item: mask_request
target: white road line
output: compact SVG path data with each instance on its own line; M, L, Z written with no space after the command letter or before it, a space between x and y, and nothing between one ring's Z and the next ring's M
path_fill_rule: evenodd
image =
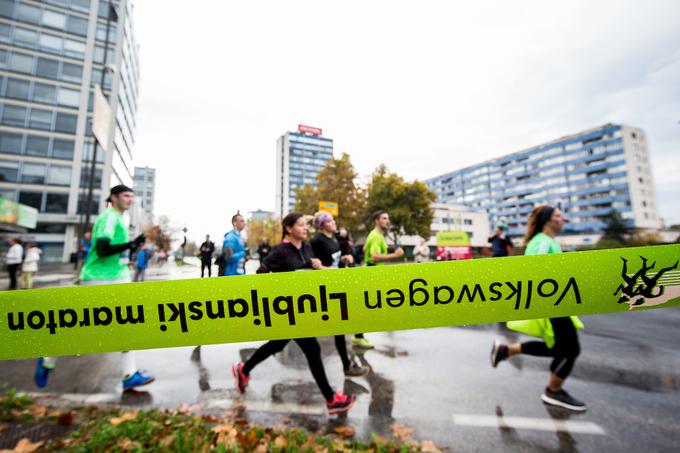
M558 420L550 418L537 418L506 416L487 415L453 414L453 423L460 426L481 427L523 429L544 431L578 433L605 435L605 431L598 425L592 422L565 420Z

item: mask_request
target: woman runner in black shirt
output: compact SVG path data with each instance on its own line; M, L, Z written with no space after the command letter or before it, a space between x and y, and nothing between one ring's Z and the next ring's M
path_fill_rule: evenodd
M282 220L283 232L283 240L281 244L277 245L263 261L258 273L271 272L287 272L305 269L319 269L323 267L320 261L314 257L310 245L305 241L307 234L307 221L301 213L290 213ZM340 392L334 392L327 379L321 356L320 346L315 337L294 339L305 355L312 374L324 397L330 415L349 411L355 401L355 397L351 395L345 395ZM237 388L241 393L245 392L250 377L250 373L255 366L277 352L281 351L290 340L272 340L260 347L245 363L239 362L233 364L232 369Z

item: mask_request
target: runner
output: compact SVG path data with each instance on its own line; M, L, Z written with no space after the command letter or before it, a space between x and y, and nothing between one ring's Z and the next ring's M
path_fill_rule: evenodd
M246 222L243 216L238 211L231 219L233 229L224 236L223 251L226 262L225 276L245 275L245 261L246 257L245 246L241 233L246 227Z
M385 239L385 235L388 231L390 226L389 214L383 210L378 210L372 216L374 228L367 237L364 247L365 261L367 266L374 266L383 264L385 262L392 261L400 258L404 255L404 251L398 245L393 253L388 253L388 247ZM364 334L356 334L352 341L353 345L368 349L375 347L371 342L364 338Z
M321 261L313 257L311 247L305 240L308 228L306 220L302 214L293 212L287 215L282 221L283 231L283 242L275 247L267 258L262 263L258 273L275 272L287 272L322 268ZM326 405L330 415L349 411L355 401L354 395L344 395L341 391L334 392L327 379L321 356L321 349L315 337L294 339L305 355L314 378L326 401ZM290 340L274 340L266 343L262 346L245 362L235 362L232 366L232 370L238 391L244 394L250 377L250 373L254 367L274 354L283 350L286 345Z
M337 226L333 217L330 213L324 212L319 212L315 214L314 223L317 233L311 241L314 256L320 260L324 269L337 269L341 264L348 265L353 264L353 256L349 253L342 253L340 244L336 238ZM357 377L366 375L369 369L349 360L347 349L345 335L335 335L335 344L341 359L343 366L344 375L348 377Z
M129 266L129 254L145 243L145 237L142 233L134 241L128 242L128 226L123 215L130 207L133 200L133 190L123 184L112 187L107 201L112 205L99 215L93 227L92 242L93 246L89 252L87 260L81 271L80 278L80 285L84 286L113 284L130 282ZM153 382L156 378L136 368L135 351L126 351L122 353L123 365L122 389L127 390ZM49 373L56 366L56 358L48 357L41 357L37 361L34 379L37 386L42 388L48 384Z
M577 331L583 329L583 323L575 316L568 317L507 322L508 328L533 336L542 337L544 341L532 341L507 345L495 340L491 352L491 363L494 368L502 361L513 355L522 354L545 357L552 357L548 385L540 398L548 405L563 407L575 411L586 411L586 404L574 398L561 387L569 375L580 352L580 348ZM549 206L539 206L534 209L529 217L525 239L526 248L525 255L561 253L560 245L554 238L560 233L566 220L559 209Z

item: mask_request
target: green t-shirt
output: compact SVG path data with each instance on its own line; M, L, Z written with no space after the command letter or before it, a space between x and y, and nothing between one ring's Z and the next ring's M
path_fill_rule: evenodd
M533 237L526 246L525 255L537 255L548 254L563 253L557 240L541 232Z
M80 276L80 280L87 281L110 281L123 279L129 276L129 270L127 264L129 260L129 251L118 253L104 257L98 257L96 249L97 239L106 238L110 239L111 246L129 242L128 233L128 228L124 218L119 212L112 208L107 208L98 218L94 225L92 232L92 244L85 264L82 269Z
M375 254L387 254L387 244L384 236L381 232L374 228L367 237L366 242L364 248L365 256L365 260L366 264L376 265L383 264L382 262L376 263L373 262L372 257Z

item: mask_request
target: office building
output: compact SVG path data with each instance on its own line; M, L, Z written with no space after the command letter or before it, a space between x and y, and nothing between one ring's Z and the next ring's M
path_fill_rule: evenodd
M295 200L295 189L306 184L317 185L316 177L329 160L333 158L333 140L322 136L322 129L299 124L297 132L287 132L277 140L276 149L276 192L275 213L277 217L281 217L292 211Z
M111 114L103 124L108 126L108 141L98 148L94 176L93 223L98 212L104 208L109 187L120 183L132 186L135 119L137 107L139 69L138 52L132 17L133 7L131 1L65 0L0 0L0 194L7 199L34 207L39 210L37 227L25 235L24 239L38 242L43 250L43 261L52 262L66 261L76 248L86 200L94 143L91 130L94 105L94 86L99 84L104 71L103 92L108 98Z

